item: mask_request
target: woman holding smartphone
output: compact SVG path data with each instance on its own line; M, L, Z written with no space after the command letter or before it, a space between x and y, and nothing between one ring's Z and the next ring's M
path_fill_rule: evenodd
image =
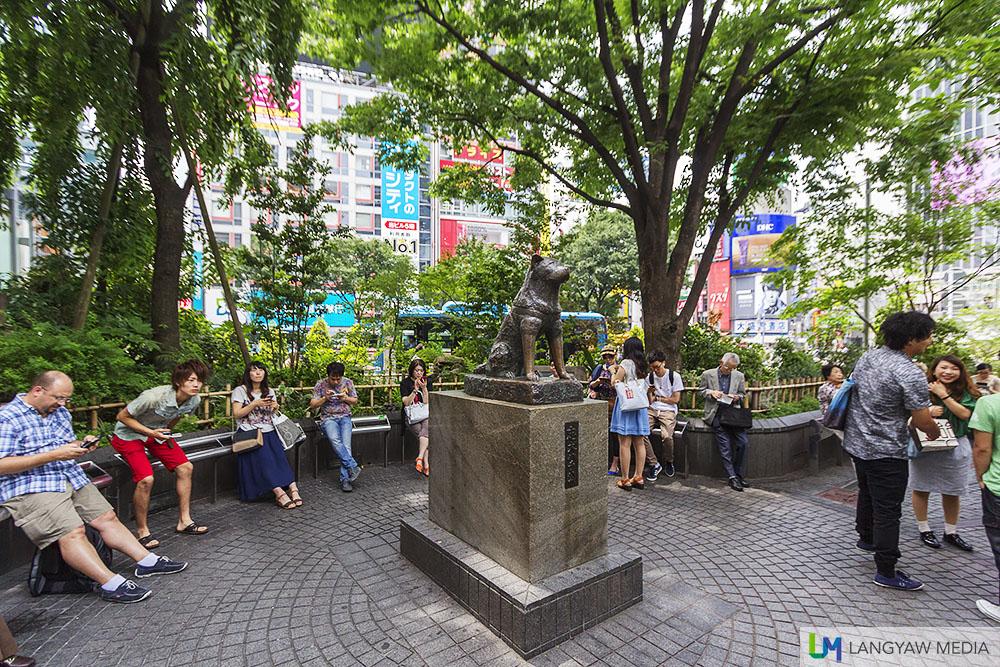
M232 392L233 415L238 421L238 428L247 431L259 429L262 433L263 446L238 455L238 492L241 500L253 500L273 491L278 505L287 510L303 505L291 468L288 463L282 443L275 430L272 419L279 410L275 394L268 384L266 367L260 361L254 361L247 365L241 383ZM283 487L289 488L287 494Z

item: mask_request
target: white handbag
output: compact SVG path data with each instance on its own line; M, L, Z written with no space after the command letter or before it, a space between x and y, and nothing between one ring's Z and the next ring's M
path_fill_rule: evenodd
M646 389L647 385L645 378L620 382L614 385L617 396L617 403L620 407L621 411L633 411L649 407L649 403Z
M422 402L415 402L403 407L406 418L408 424L413 424L421 422L429 418L429 404Z

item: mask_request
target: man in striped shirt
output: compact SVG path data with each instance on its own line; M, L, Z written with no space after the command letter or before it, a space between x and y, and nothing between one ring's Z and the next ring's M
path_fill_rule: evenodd
M30 389L0 409L0 505L9 511L17 526L41 549L58 543L63 561L100 584L102 598L114 602L139 602L152 593L106 568L84 531L85 522L99 531L105 544L136 560L135 576L140 578L177 572L186 568L187 563L175 562L147 551L120 521L111 507L75 460L93 450L98 438L76 439L66 405L72 395L73 385L69 376L57 371L46 371L35 378Z

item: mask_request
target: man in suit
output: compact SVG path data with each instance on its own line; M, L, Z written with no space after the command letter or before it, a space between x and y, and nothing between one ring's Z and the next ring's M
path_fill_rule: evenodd
M705 422L711 424L715 431L716 441L728 478L729 486L735 491L741 492L750 485L744 479L748 441L745 429L720 424L718 417L718 408L721 399L734 405L742 403L745 398L746 389L744 375L736 369L740 362L738 355L730 352L724 355L718 368L706 370L702 375L700 381L700 391L705 401Z

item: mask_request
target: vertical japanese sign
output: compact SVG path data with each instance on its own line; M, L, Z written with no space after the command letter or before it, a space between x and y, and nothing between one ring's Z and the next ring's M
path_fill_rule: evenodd
M383 164L381 168L381 203L382 237L393 249L396 253L406 255L415 260L418 256L419 236L419 224L420 174L418 170L407 171Z
M711 264L708 280L708 298L710 311L719 314L718 327L720 331L728 331L730 327L730 266L728 261L716 261Z
M254 115L253 125L261 129L293 131L299 131L302 125L301 108L301 81L295 79L286 99L287 110L282 110L272 94L271 90L272 82L271 78L263 75L255 75L253 83L248 87L249 97L248 101L249 107Z

